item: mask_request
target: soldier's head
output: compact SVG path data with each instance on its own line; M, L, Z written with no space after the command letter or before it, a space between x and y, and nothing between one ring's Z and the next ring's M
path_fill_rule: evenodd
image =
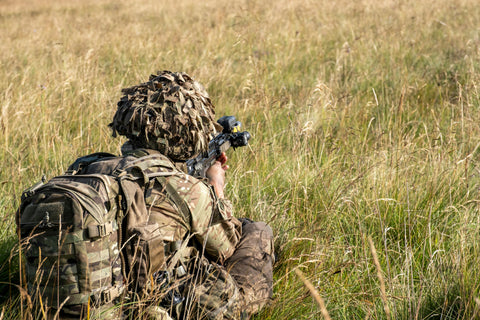
M134 148L146 148L158 150L163 154L176 161L184 161L194 157L208 148L208 143L221 128L214 119L214 107L208 95L203 86L184 73L164 71L150 76L149 81L136 86L122 89L123 95L117 105L117 109L110 127L112 128L114 138L118 134L127 137Z

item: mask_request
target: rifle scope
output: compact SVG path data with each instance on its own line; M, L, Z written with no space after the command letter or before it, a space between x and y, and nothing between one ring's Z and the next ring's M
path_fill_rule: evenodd
M248 142L251 137L248 131L240 132L239 131L241 127L241 123L236 120L235 116L223 116L217 121L223 128L222 134L228 134L228 139L234 148L248 145Z

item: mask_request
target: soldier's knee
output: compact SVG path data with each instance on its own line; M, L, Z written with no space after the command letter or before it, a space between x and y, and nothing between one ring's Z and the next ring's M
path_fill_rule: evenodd
M255 242L259 249L270 255L274 255L273 238L273 232L271 228L264 222L255 222L247 224L243 227L242 234L242 243L246 243L244 244Z
M242 229L242 237L245 237L250 236L254 234L263 238L273 238L273 232L269 225L268 225L264 222L253 222L251 223L245 224Z

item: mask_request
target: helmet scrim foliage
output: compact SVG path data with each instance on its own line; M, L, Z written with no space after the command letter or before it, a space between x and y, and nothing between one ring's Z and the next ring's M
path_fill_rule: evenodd
M110 127L112 128L114 138L118 134L128 137L135 147L155 149L174 160L185 161L207 150L209 142L221 127L214 120L214 108L207 93L201 84L195 81L188 74L166 71L162 71L155 75L151 75L149 81L136 86L122 89L123 96L117 104L117 109Z

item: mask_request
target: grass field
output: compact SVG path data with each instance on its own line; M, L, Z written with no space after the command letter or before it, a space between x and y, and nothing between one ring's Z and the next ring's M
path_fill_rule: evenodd
M121 88L146 81L150 74L163 69L187 72L206 86L220 116L234 114L252 135L251 147L229 152L228 195L235 204L236 215L267 221L274 229L279 260L275 269L274 301L254 319L322 319L327 312L334 319L480 319L480 193L480 7L477 0L365 0L361 1L291 0L266 1L254 0L155 1L71 0L0 0L0 301L0 319L29 319L21 310L18 283L18 266L14 214L22 190L39 180L44 173L49 178L62 172L77 156L96 151L118 152L123 140L113 139L107 126L115 111ZM297 271L301 271L313 288L310 292ZM319 307L318 295L323 299L326 308Z

